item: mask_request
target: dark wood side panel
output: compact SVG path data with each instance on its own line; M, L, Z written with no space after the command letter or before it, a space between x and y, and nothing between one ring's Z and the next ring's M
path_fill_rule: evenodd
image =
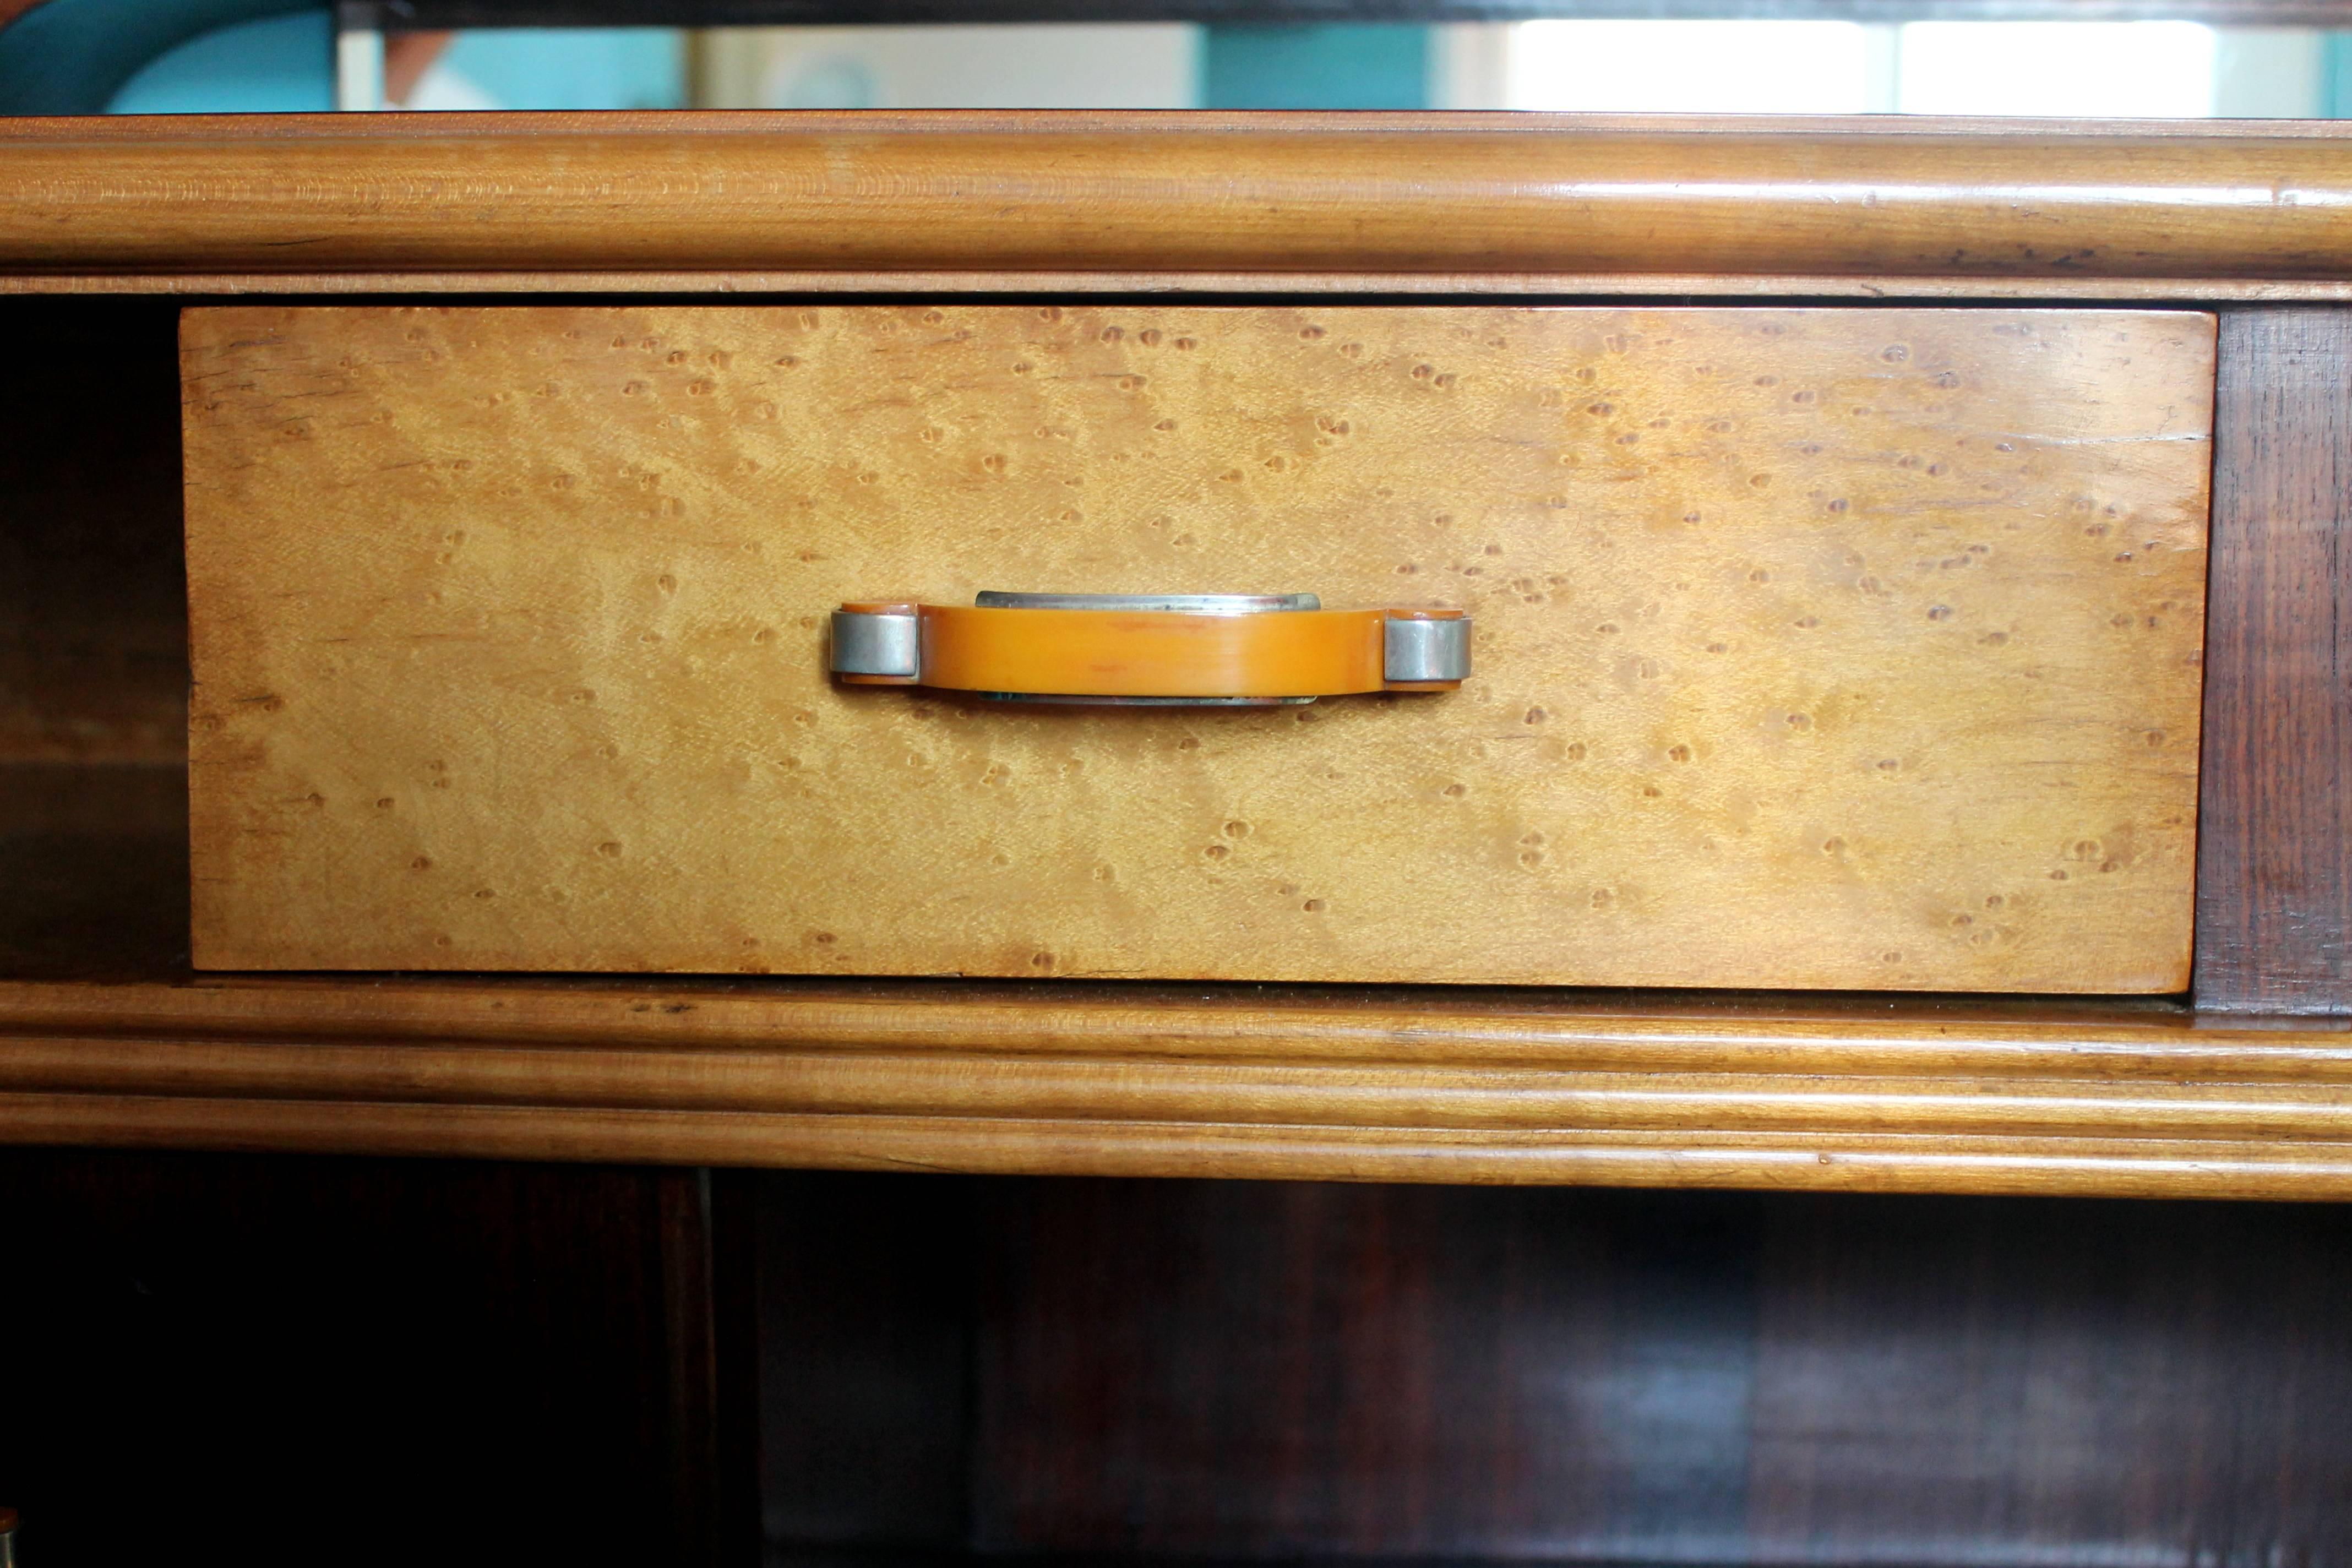
M0 971L12 978L41 976L84 978L184 970L188 948L186 775L183 767L0 762Z
M798 1175L760 1177L770 1561L819 1562L845 1548L1219 1562L1351 1559L1811 1564L2173 1563L2336 1564L2352 1561L2352 1337L2340 1306L2352 1286L2352 1207L1270 1184ZM970 1432L969 1471L942 1464L938 1447ZM968 1475L969 1531L955 1526ZM968 1333L968 1375L950 1352Z
M2200 1008L2305 1013L2352 1013L2352 309L2246 308L2222 313L2220 337L2194 997Z

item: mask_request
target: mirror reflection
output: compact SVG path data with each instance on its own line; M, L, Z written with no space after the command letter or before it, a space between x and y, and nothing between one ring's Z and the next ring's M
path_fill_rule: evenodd
M1699 113L1911 114L2126 118L2332 118L2352 114L2352 33L2161 21L1550 20L1517 23L1234 26L1164 23L705 28L507 28L423 32L336 26L323 10L238 24L184 43L141 68L108 104L113 112L445 110L1078 108L1138 109L1454 109Z

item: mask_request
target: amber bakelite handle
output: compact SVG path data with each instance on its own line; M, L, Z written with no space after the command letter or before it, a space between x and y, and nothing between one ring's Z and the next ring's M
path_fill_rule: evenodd
M1454 689L1468 673L1469 622L1459 610L1411 608L1324 610L1308 595L1247 598L989 595L973 607L887 602L845 604L833 617L833 670L845 683L916 685L1010 697L1193 701L1290 700L1377 691Z

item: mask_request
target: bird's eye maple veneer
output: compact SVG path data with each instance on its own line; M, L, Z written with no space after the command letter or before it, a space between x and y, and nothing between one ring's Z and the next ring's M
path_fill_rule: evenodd
M2149 993L2184 989L2190 954L2214 319L2181 310L1211 305L1155 303L202 309L184 318L196 961L206 968L677 971ZM1472 618L1471 675L1458 690L1249 707L1042 707L842 683L828 672L827 618L845 601L970 603L979 594L1316 594L1328 607L1446 605Z

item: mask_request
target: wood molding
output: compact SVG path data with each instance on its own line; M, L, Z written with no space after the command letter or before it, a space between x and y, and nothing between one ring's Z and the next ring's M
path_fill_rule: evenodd
M0 274L0 296L148 296L199 300L227 295L297 299L361 296L859 296L989 295L1034 298L1094 297L1341 295L1423 300L1489 299L1539 304L1639 298L1725 298L1772 302L1798 300L1865 302L1967 300L2027 304L2126 304L2308 303L2352 301L2352 277L2337 279L1893 277L1834 277L1819 275L1277 272L739 271L549 272L426 271L423 272Z
M1248 988L713 982L654 987L623 982L387 979L365 986L298 979L0 986L0 1141L702 1163L1073 1173L1710 1185L2336 1199L2352 1197L2352 1029L2223 1024L2163 1005L1911 1004L1868 998L1722 999Z
M1040 273L1601 277L1719 274L1731 278L2328 283L2352 277L2352 130L2316 121L2200 126L1974 121L1683 120L1501 114L1226 114L940 111L923 113L273 116L11 120L0 129L0 270L46 278L428 273Z

